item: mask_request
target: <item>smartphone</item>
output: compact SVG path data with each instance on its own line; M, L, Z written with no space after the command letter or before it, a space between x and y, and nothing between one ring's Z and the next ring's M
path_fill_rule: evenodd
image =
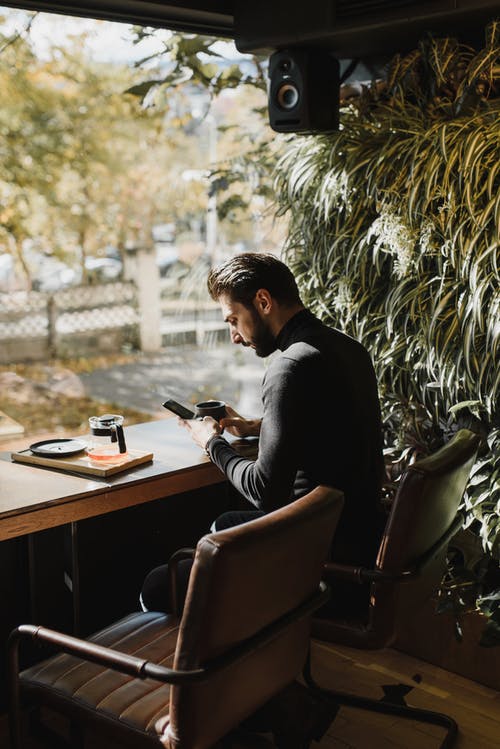
M168 399L161 405L165 408L178 416L183 419L194 419L195 413L179 403L172 399Z

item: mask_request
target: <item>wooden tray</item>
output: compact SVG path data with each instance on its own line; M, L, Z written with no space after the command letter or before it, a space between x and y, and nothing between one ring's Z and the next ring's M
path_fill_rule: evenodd
M34 465L48 467L57 470L94 476L103 477L107 477L130 469L136 466L153 460L153 453L144 451L133 450L129 450L127 454L129 456L123 462L99 466L92 464L86 453L67 457L55 458L38 456L33 454L29 448L18 452L11 453L11 457L13 461Z

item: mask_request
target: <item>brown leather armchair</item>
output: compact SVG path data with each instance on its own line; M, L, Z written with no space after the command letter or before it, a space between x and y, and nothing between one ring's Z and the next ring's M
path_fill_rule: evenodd
M22 625L11 634L9 649L10 691L10 718L12 749L23 747L23 707L30 705L45 705L71 719L71 746L84 746L80 728L85 726L133 747L165 747L169 749L203 749L214 746L220 739L296 679L307 657L312 612L322 605L329 594L320 578L343 503L342 493L326 487L318 487L302 499L252 522L203 537L197 546L182 614L134 613L84 641L38 626ZM63 652L19 673L19 641L24 638L53 645Z
M321 640L364 649L384 648L394 643L406 619L434 594L443 577L448 543L462 525L463 519L458 510L480 443L480 437L467 430L459 430L450 441L434 454L417 461L408 467L401 479L398 490L391 506L374 569L359 568L328 562L325 566L324 579L331 588L332 599L335 599L335 582L339 581L355 584L369 583L369 606L366 618L315 618L313 622L313 636ZM451 746L458 728L452 719L440 714L329 691L328 694L341 704L392 714L445 726L449 731L442 746ZM310 686L318 688L309 674Z

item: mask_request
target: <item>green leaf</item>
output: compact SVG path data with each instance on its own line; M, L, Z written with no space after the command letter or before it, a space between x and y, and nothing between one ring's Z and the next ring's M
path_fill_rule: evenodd
M163 83L165 79L154 79L142 82L126 89L124 93L132 94L144 98L149 91L154 87Z
M500 645L500 624L492 619L489 619L486 624L485 628L480 636L479 645L483 647L495 647Z

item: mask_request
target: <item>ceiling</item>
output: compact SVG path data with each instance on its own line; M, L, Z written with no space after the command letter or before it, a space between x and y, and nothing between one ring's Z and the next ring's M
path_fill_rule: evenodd
M367 60L387 57L411 49L425 31L457 36L467 41L483 40L485 22L500 15L500 0L19 0L8 0L3 4L15 7L112 20L235 39L237 47L243 52L268 51L296 45L321 45L339 58Z
M7 2L2 4L32 10L36 10L125 22L204 34L234 38L234 0L81 0L22 0L18 2Z

